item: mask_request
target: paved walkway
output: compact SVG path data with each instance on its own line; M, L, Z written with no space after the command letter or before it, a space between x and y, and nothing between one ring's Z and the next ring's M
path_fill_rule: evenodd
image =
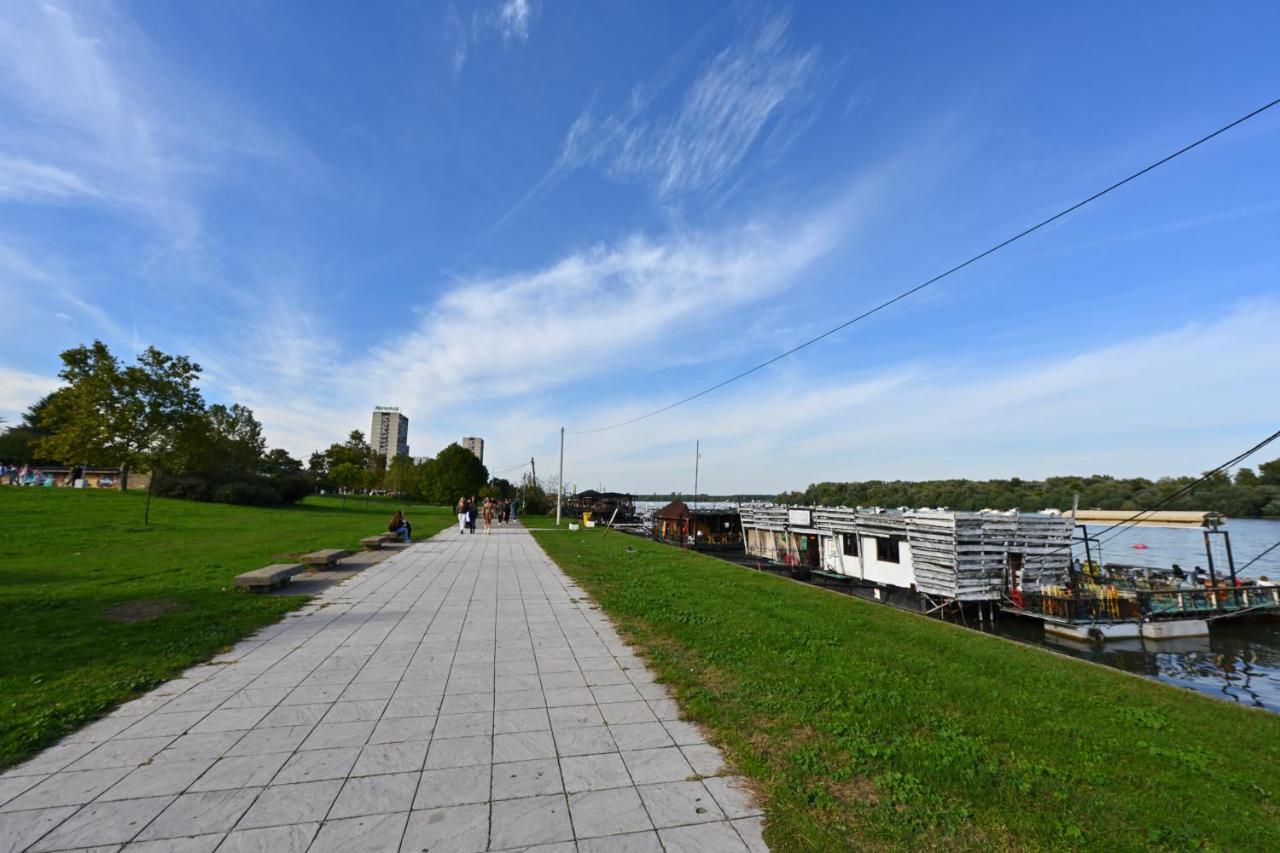
M0 851L94 849L222 851L476 851L485 850L674 851L763 850L758 810L722 769L721 756L692 725L678 720L676 705L604 618L522 529L504 528L488 536L444 531L325 591L306 608L82 730L0 777Z

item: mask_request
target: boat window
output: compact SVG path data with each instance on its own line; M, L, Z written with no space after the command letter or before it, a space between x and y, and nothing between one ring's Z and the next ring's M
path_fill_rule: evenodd
M858 556L858 538L856 534L852 533L842 533L843 547L843 553L847 556Z
M899 540L890 538L876 538L877 560L881 562L900 563L899 546Z

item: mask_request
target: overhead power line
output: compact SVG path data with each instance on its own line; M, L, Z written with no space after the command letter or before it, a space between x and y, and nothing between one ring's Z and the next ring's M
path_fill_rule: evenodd
M1190 492L1206 481L1230 469L1279 438L1280 438L1280 429L1270 435L1247 450L1207 472L1197 479L1179 488L1158 502L1153 506L1137 512L1131 516L1105 528L1096 535L1098 539L1120 528L1134 523L1143 517L1157 511ZM1105 544L1116 537L1112 536L1099 544ZM1064 549L1059 547L1053 554Z
M704 396L757 372L889 307L933 285L994 253L1116 190L1280 104L1278 98L1232 121L1104 188L933 277L884 301L856 316L769 359L713 385L655 410L606 426L584 430L570 430L574 434L589 434L607 431L636 423L666 412Z
M494 472L491 472L491 476L494 476L527 467L531 464L528 460L520 464Z
M1237 574L1247 569L1263 557L1280 546L1280 541L1277 541L1250 560L1237 570Z

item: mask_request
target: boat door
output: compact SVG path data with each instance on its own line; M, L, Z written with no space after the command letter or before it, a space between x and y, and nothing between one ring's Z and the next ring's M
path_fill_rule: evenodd
M1020 607L1022 606L1022 592L1021 588L1024 564L1024 557L1022 553L1009 552L1007 556L1006 579L1006 589L1010 598Z

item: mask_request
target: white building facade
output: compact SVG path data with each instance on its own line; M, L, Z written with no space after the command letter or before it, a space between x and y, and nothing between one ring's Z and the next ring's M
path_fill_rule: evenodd
M484 455L484 439L479 437L463 437L459 443L464 448L472 452L482 463Z
M372 414L372 422L369 441L372 449L385 458L388 464L398 455L409 456L409 446L407 442L407 435L409 420L394 407L375 407Z

